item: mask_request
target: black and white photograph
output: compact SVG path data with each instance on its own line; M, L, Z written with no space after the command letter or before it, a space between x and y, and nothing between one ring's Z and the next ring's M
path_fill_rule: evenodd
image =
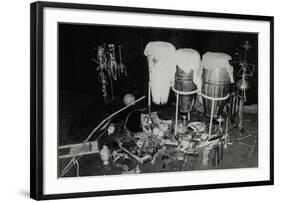
M222 169L236 169L255 168L259 166L258 125L258 75L259 71L258 56L258 33L166 28L86 24L72 23L58 23L58 141L58 178L109 175L136 175L169 172L186 172L210 170L217 172Z
M148 193L268 185L273 185L274 154L273 147L273 16L268 16L146 8L50 2L36 2L31 5L31 130L30 147L31 197L38 200L82 197Z
M63 199L70 201L119 202L201 202L279 201L281 190L281 161L280 130L279 117L281 110L280 98L281 74L281 39L281 12L277 2L237 0L233 1L217 0L208 1L204 0L189 1L183 0L164 1L158 0L80 0L76 1L62 0L16 0L1 2L0 72L1 162L0 201L57 201Z

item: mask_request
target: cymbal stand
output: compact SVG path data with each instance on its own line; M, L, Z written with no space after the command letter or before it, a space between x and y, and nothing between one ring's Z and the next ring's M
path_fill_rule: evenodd
M237 127L237 134L236 139L239 144L246 146L250 148L250 151L248 157L249 158L251 157L257 142L257 140L252 133L248 130L247 130L243 124L243 123L244 105L246 101L246 93L244 89L243 92L243 97L242 97L238 95L239 101L239 109L238 113L239 121ZM254 137L254 141L253 144L251 144L244 142L243 141L251 137Z
M248 157L249 158L251 157L257 142L257 141L256 137L253 144L249 144L245 142L241 142L251 137L253 137L253 134L244 127L243 122L244 109L244 105L247 101L246 91L250 89L251 85L250 86L250 81L247 79L252 77L255 70L255 65L247 63L247 52L251 47L251 46L247 40L245 43L242 47L245 49L244 54L244 59L243 61L239 63L240 68L237 73L237 77L238 77L242 78L236 82L236 86L237 90L234 96L235 96L238 102L238 123L237 125L233 125L229 130L231 130L236 127L237 127L237 131L236 140L239 144L241 144L250 148L250 151Z

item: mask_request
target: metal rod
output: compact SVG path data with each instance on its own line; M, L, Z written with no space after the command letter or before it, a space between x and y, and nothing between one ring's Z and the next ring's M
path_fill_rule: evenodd
M148 110L149 118L151 118L151 91L150 80L148 83Z
M241 134L240 131L242 130L243 126L243 117L244 105L244 101L241 99L240 98L239 105L239 120L238 127L237 136L238 138Z
M225 131L225 135L224 148L227 148L228 146L228 129L229 131L228 127L229 121L229 117L227 116L226 120Z
M248 158L252 158L251 157L254 151L255 145L256 147L257 140L255 140L254 143L251 148L250 153L249 152Z
M119 60L121 61L119 61L122 65L122 56L121 49L121 45L118 46L119 56Z
M209 128L209 132L208 137L210 140L211 136L212 124L213 117L214 105L214 100L212 100L211 113L210 121Z
M176 93L176 108L175 123L175 137L177 135L177 131L178 119L178 109L179 99L179 95L180 94Z

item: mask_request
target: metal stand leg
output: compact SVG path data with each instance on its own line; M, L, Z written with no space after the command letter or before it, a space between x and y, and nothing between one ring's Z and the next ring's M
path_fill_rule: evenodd
M241 100L239 102L239 121L237 131L237 141L240 141L248 138L252 136L252 134L247 130L243 127L243 120L244 106L244 102L245 101ZM247 135L243 137L242 136L241 130L242 131L243 129L243 132L247 133Z
M229 117L227 117L226 122L225 131L225 135L224 148L227 149L228 147L228 138L229 134L228 136L228 131Z
M179 99L179 95L180 94L176 93L176 107L175 122L175 131L174 129L175 134L174 134L176 137L177 133L178 119L178 111Z
M240 131L242 130L243 126L243 118L244 108L244 104L243 100L240 100L239 103L239 115L238 113L239 120L237 133L237 137L239 137L241 135Z
M256 147L257 140L255 139L254 143L251 147L251 149L249 153L248 158L252 158L251 157L254 151L255 145Z
M243 125L243 120L244 108L244 104L245 100L242 100L241 98L238 100L239 104L238 112L239 122L237 126L237 132L236 139L238 143L244 146L246 146L250 148L249 154L248 157L249 158L251 157L257 142L257 140L255 139L253 144L245 143L247 142L242 142L242 141L247 139L251 137L257 138L254 136L253 136L251 132L246 129ZM244 135L243 137L243 133L246 133L245 137ZM232 129L231 127L230 131Z
M210 140L211 136L212 124L213 117L214 105L214 100L212 100L211 113L210 121L209 128L209 132L208 137Z
M150 82L148 82L148 112L150 118L151 112L151 89Z

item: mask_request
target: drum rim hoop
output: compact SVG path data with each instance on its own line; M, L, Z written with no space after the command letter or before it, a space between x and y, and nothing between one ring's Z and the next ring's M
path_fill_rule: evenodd
M194 94L198 92L198 87L196 90L187 92L181 91L175 89L173 85L172 90L176 93L182 95L189 95Z
M230 80L226 81L217 81L211 80L205 79L207 80L203 79L203 84L207 84L205 83L209 84L214 85L225 85L230 84Z
M206 95L201 92L202 97L203 97L210 100L216 101L220 101L225 100L229 98L229 92L226 96L217 98L218 97L211 97Z

